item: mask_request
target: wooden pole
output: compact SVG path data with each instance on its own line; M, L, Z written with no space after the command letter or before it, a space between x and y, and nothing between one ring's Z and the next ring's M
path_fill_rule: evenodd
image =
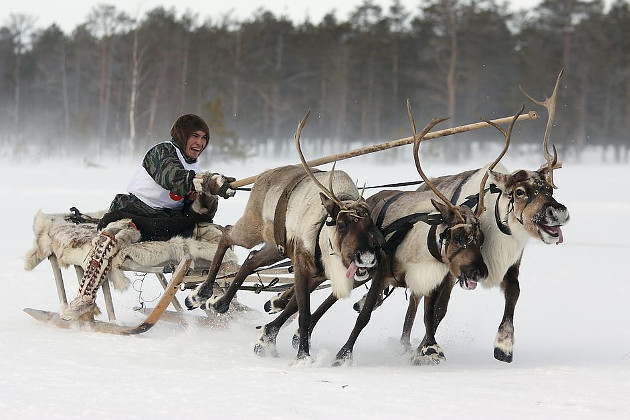
M337 161L385 150L392 148L410 144L414 142L413 136L408 137L379 144L356 149L346 152L314 159L307 161L308 167L314 167ZM433 139L483 128L491 126L484 121L450 128L428 133L423 140ZM255 175L250 177L234 181L230 185L233 189L254 183L259 175ZM516 121L527 120L537 120L538 114L534 111L529 111L529 113L520 115ZM514 116L506 117L490 121L496 124L506 124L511 122ZM201 177L201 173L196 176Z

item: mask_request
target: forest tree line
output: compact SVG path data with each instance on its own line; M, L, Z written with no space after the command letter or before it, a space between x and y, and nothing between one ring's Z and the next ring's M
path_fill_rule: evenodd
M35 28L35 16L11 14L0 29L0 144L37 149L52 155L74 151L97 153L112 149L121 154L138 154L156 142L167 138L171 123L182 113L197 113L208 121L213 137L226 154L238 155L260 144L272 145L279 151L292 146L290 140L300 119L308 109L312 115L304 133L315 139L370 144L410 136L405 99L410 98L419 127L436 117L452 117L439 128L512 115L523 105L547 116L520 93L519 85L537 99L550 95L559 71L564 70L552 140L560 149L579 151L589 144L615 147L617 157L627 159L630 133L630 6L628 0L615 0L608 9L601 0L544 0L534 9L512 14L503 3L495 0L421 0L415 10L407 10L396 0L385 10L365 0L344 20L330 13L319 22L295 22L262 9L240 22L228 16L204 17L188 13L180 16L172 9L156 8L134 20L107 3L94 7L83 23L67 34L54 24L47 28ZM540 141L544 122L522 124L523 141ZM488 141L499 141L501 136L486 134Z

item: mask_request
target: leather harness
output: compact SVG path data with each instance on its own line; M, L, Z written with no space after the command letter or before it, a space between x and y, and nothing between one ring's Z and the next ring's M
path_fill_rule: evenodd
M290 196L297 186L308 177L308 174L304 173L295 176L288 182L278 200L274 213L274 240L279 251L286 257L287 246L286 217ZM324 268L321 259L322 252L319 246L319 237L325 222L328 215L325 215L320 222L317 235L315 254L315 263L318 270L323 271ZM322 172L316 169L312 172Z

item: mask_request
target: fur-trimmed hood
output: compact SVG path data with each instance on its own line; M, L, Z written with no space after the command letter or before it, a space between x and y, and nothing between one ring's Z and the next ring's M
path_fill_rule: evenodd
M184 158L188 163L192 163L196 162L196 159L191 159L187 157L185 153L187 141L191 134L197 131L203 131L208 137L206 144L206 148L209 140L209 129L207 123L199 116L192 114L186 114L179 117L172 126L171 131L172 142L180 149Z

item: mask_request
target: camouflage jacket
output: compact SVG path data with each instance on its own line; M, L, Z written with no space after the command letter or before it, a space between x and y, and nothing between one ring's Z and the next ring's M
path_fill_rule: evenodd
M143 160L142 165L157 184L177 195L184 196L194 191L194 187L193 180L195 176L195 171L185 169L179 159L175 150L176 146L173 142L164 142L156 145L147 152Z
M153 180L162 187L175 195L187 198L194 192L193 180L195 176L195 171L184 168L177 155L176 146L173 142L158 143L146 153L142 162L142 166ZM184 209L180 210L162 209L154 209L132 194L118 194L111 203L109 211L123 211L141 216L152 217L159 217L180 216L186 213L192 200L184 199Z

